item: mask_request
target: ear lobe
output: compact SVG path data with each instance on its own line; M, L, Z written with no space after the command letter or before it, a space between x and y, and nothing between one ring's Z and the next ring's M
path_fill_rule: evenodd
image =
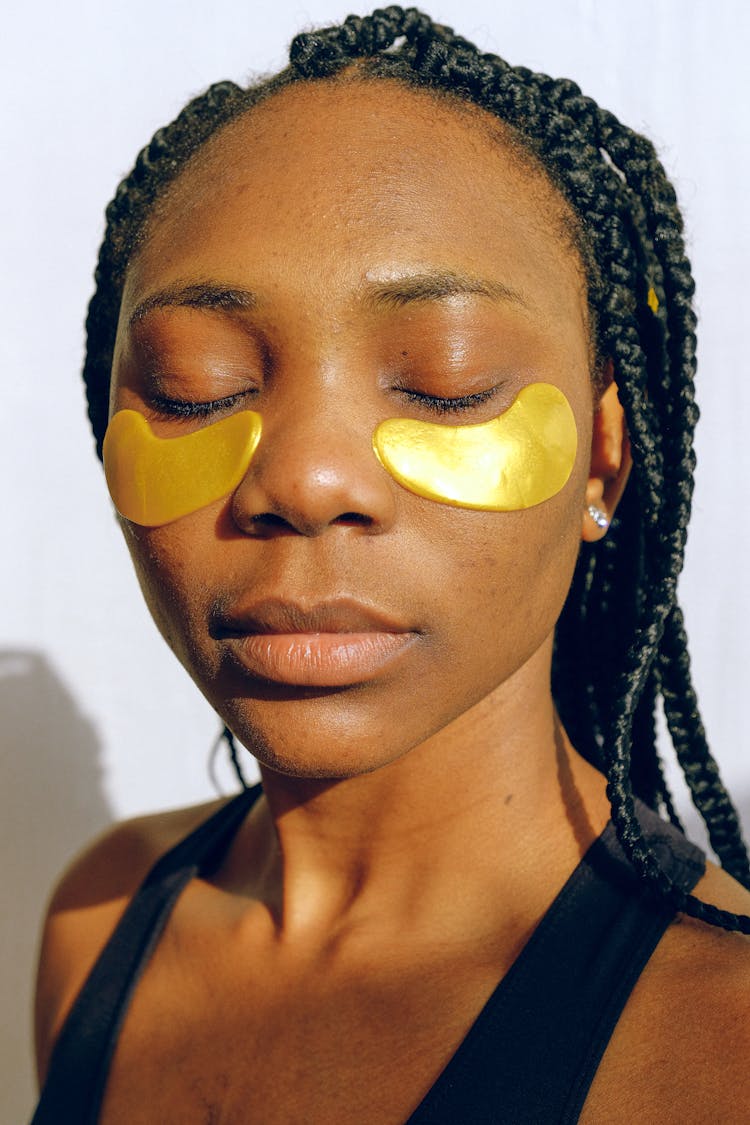
M605 388L594 411L593 421L590 474L586 489L586 510L583 516L582 539L587 542L595 542L604 537L626 485L632 465L632 457L624 413L618 397L611 359L604 369Z

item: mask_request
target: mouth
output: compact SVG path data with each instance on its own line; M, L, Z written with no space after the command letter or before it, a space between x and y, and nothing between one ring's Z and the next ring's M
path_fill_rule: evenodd
M416 640L418 632L392 617L350 598L337 598L307 606L295 601L273 598L257 601L243 609L221 613L212 627L211 635L222 642L233 662L253 678L268 683L307 688L349 687L369 681L386 671Z

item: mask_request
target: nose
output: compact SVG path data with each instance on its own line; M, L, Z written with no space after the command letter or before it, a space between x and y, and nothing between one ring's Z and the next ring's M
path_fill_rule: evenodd
M372 448L372 435L377 421L353 417L351 413L298 400L295 404L263 413L263 432L251 465L232 497L231 512L235 524L243 533L265 537L287 531L315 538L331 526L350 526L370 534L379 533L391 527L394 518L395 500L393 484L377 461Z

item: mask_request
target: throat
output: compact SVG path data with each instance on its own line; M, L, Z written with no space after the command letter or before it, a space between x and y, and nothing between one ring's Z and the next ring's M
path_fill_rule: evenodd
M523 931L542 911L610 818L603 778L574 752L561 728L553 737L542 785L512 786L495 760L454 779L427 782L416 758L422 747L409 756L408 769L391 769L344 781L307 783L302 790L273 773L263 779L265 792L243 826L216 878L223 889L265 909L276 942L311 950L335 948L355 934L385 945L403 933L457 935Z

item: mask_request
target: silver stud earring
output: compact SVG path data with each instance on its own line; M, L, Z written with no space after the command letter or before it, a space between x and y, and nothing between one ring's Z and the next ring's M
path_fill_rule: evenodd
M592 504L587 507L588 513L599 529L607 529L610 521L606 513L600 508Z

